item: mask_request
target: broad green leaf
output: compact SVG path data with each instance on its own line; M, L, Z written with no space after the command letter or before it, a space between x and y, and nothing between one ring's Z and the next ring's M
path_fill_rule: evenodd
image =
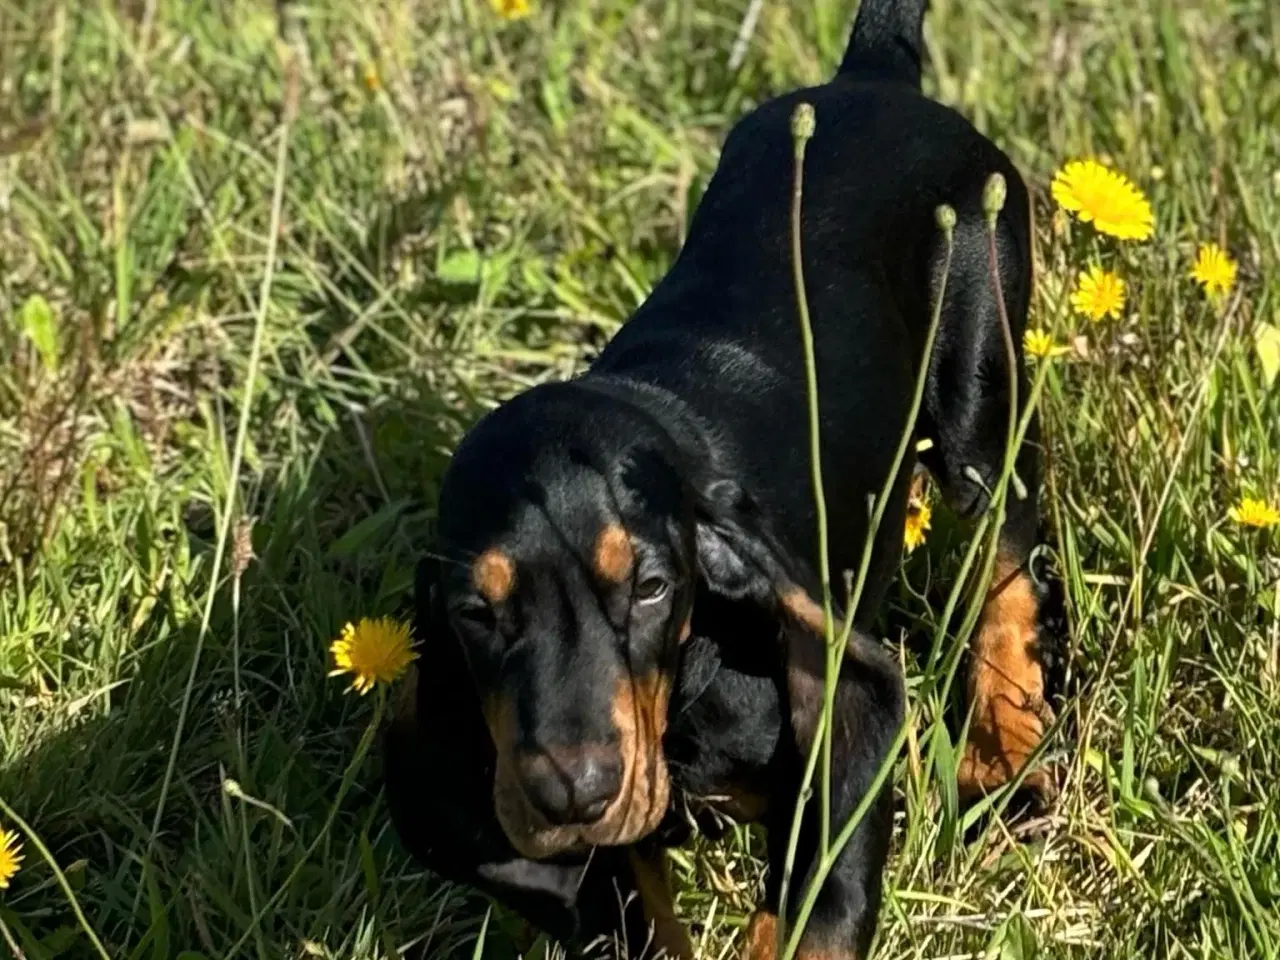
M51 372L57 369L58 361L58 343L56 322L52 308L46 299L38 294L32 294L20 309L18 317L21 330L32 342L38 351L47 370Z
M440 263L437 272L437 278L441 283L452 286L469 286L478 284L481 278L482 262L480 255L475 250L461 250L450 254Z
M400 516L407 505L408 501L400 500L383 506L375 513L361 520L348 530L328 548L327 555L331 558L344 558L358 553L367 546L378 541Z
M944 726L939 725L932 738L941 810L941 833L938 846L948 855L952 852L959 835L960 809L957 780L957 750Z
M1037 941L1031 924L1019 913L1010 917L1006 926L1000 952L1000 960L1032 960L1039 954Z
M1262 371L1265 384L1267 388L1271 388L1280 372L1280 328L1268 323L1262 323L1256 328L1254 334L1254 345Z
M50 959L64 955L84 937L79 927L67 924L63 924L41 940L41 945Z

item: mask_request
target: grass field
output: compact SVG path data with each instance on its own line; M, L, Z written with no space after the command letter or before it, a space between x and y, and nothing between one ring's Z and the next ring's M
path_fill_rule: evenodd
M0 898L0 954L109 958L366 957L473 950L486 910L478 897L438 885L398 849L377 788L377 755L352 765L375 708L326 677L328 644L349 617L402 611L443 465L461 430L504 395L579 370L670 264L728 126L768 94L827 77L845 41L853 0L766 0L738 69L728 64L748 0L533 0L531 17L506 22L483 0L291 3L282 23L266 0L0 0L0 799L0 826L19 830L27 859ZM911 752L896 780L904 803L878 939L880 957L1278 957L1280 942L1280 534L1233 523L1227 510L1242 497L1280 498L1280 400L1254 343L1280 316L1280 7L1268 0L933 0L926 88L962 111L1014 157L1038 196L1039 284L1032 322L1074 348L1054 361L1042 398L1049 464L1045 501L1072 630L1060 732L1051 746L1066 770L1060 806L1015 838L999 821L964 838L932 753ZM674 857L681 904L706 957L731 956L759 883L758 839L743 829L728 842ZM1110 243L1055 213L1045 187L1064 160L1103 155L1149 194L1156 235L1142 244ZM1120 319L1082 320L1067 302L1078 270L1094 256L1126 277L1129 299ZM924 584L955 561L939 523L929 548L912 555L898 605L928 623ZM1232 295L1211 301L1188 276L1198 243L1221 242L1240 263ZM511 919L495 911L484 934L487 950L514 950ZM943 728L916 699L920 742Z

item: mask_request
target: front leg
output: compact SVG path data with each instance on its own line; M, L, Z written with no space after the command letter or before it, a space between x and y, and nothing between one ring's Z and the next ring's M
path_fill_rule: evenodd
M669 960L693 960L694 950L687 932L675 912L674 902L667 875L664 850L656 841L645 839L628 848L627 854L641 910L640 916L629 918L627 956L662 958Z
M826 655L824 614L784 559L787 555L752 497L734 481L720 479L706 486L697 536L699 571L713 593L729 599L768 603L781 620L790 731L801 769L816 735L824 706ZM831 826L833 837L865 798L904 720L905 696L900 670L867 634L854 630L836 680L830 791ZM874 933L891 820L891 796L888 790L878 797L825 878L799 948L804 958L852 958L864 955ZM773 957L776 938L768 935L780 901L781 881L795 793L780 796L770 822L770 886L764 909L753 923L749 956L756 960ZM791 921L819 861L817 817L820 803L809 801L788 900ZM878 558L874 582L888 579L883 567L896 564L896 553ZM901 525L903 512L897 510L886 522ZM900 501L905 505L905 478Z
M1038 650L1038 604L1035 586L1021 564L1004 552L998 559L994 580L985 603L980 628L974 639L966 687L971 719L964 755L957 775L962 796L969 800L995 790L1022 774L1023 784L1042 804L1052 798L1055 789L1049 769L1042 767L1025 771L1053 716L1045 700L1043 668Z
M904 720L904 693L900 672L891 659L866 634L854 631L837 679L833 716L830 809L833 841L867 795ZM796 954L805 960L841 960L866 957L875 931L892 822L892 792L882 788L821 886ZM807 758L823 708L825 641L811 626L795 623L786 628L788 660L787 680L792 726L801 758ZM776 805L768 824L770 872L764 907L752 920L746 955L752 960L773 960L778 947L777 916L794 805L784 802ZM819 773L814 782L814 798L806 805L788 898L788 939L823 854L819 849Z
M972 640L966 686L969 721L968 735L957 778L962 799L977 799L1022 775L1022 785L1042 806L1053 799L1055 788L1050 768L1030 765L1054 716L1046 700L1044 663L1039 641L1039 591L1028 570L1038 522L1036 499L1038 467L1034 435L1019 452L1017 471L1030 488L1025 498L1009 493L992 581L985 598L979 626Z

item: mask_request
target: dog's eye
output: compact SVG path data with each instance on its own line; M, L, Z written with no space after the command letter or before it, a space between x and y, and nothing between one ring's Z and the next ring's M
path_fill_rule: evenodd
M654 603L665 597L670 585L660 577L647 577L637 583L634 594L636 601L642 603Z

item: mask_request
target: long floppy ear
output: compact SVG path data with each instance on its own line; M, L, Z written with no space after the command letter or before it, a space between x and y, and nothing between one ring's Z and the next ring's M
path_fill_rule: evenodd
M825 664L825 616L819 603L804 584L813 578L801 573L801 565L787 554L749 494L732 480L720 479L708 484L701 499L697 529L698 570L711 591L729 598L757 603L777 616L784 652L792 729L800 748L807 749L815 732L822 705ZM862 654L856 633L849 647L849 655L857 659ZM832 609L837 625L844 619L840 609Z
M783 583L789 579L782 565L781 553L766 529L754 500L736 481L716 478L701 490L696 519L696 549L699 574L712 592L734 600L749 599L769 605Z
M420 659L415 664L418 673L417 688L420 708L424 699L437 699L452 706L463 717L475 712L478 717L479 704L470 671L460 640L449 621L445 605L443 573L443 560L429 554L419 561L415 572L413 640Z
M419 644L429 639L440 626L443 612L439 596L440 562L435 556L424 556L419 561L415 570L414 593L415 621L414 626L415 639Z
M783 612L788 619L797 621L820 635L824 632L824 618L820 605L814 598L818 585L809 565L793 555L771 528L768 520L748 492L732 479L717 479L706 485L700 499L697 519L696 540L699 573L710 590L732 600L748 599Z

